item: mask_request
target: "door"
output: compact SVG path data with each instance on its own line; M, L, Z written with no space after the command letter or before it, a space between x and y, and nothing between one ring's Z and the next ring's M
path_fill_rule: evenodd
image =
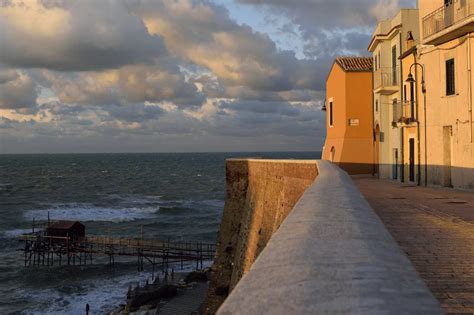
M452 187L452 180L451 176L452 164L452 126L444 126L443 129L443 182L443 186L448 187Z
M378 124L377 123L375 130L375 139L374 158L374 174L377 174L377 177L379 174L379 158L380 140L380 128Z
M410 138L409 141L409 181L411 182L415 182L415 140L414 138Z
M454 1L452 0L444 0L445 8L444 18L445 28L450 26L453 25L454 21Z

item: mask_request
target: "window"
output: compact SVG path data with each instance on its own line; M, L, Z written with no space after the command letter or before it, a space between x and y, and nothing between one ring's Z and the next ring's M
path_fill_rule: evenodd
M379 108L378 100L376 100L375 105L375 111L378 112Z
M333 126L334 122L333 111L333 103L334 102L330 101L329 106L329 120L330 126Z
M456 94L455 93L455 63L454 59L450 59L446 61L446 94L447 96Z
M374 70L377 71L378 60L376 55L375 57L374 66Z
M397 47L395 44L392 48L392 85L397 85Z

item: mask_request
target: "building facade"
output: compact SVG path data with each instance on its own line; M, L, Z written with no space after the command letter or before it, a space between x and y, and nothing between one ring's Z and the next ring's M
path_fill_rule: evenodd
M408 44L407 37L409 33L413 40L411 45L415 45L419 38L419 14L417 9L402 9L393 19L382 21L377 25L368 48L373 56L373 123L375 139L375 163L378 164L377 173L380 178L401 180L405 181L405 162L404 130L407 126L408 121L404 121L400 115L404 107L403 91L405 86L403 76L403 64L400 58L403 53L408 50Z
M474 76L472 72L472 65L474 57L474 0L418 0L418 6L420 13L421 44L418 48L417 61L425 67L426 81L426 133L426 149L426 181L429 185L433 185L469 189L474 189L474 147L473 124L473 86Z
M334 62L327 78L326 87L326 125L327 133L326 140L323 150L322 158L334 162L351 174L371 174L374 170L374 153L372 125L372 58L362 57L338 57Z

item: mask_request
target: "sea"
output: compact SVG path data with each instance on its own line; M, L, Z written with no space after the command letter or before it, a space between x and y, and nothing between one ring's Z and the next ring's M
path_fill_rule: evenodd
M130 284L139 282L143 283L151 278L151 269L145 264L145 271L138 273L135 260L116 260L116 266L112 268L99 260L95 264L83 266L25 267L18 235L31 232L33 218L37 222L46 222L49 215L52 220L77 220L86 225L86 234L131 237L140 237L142 230L145 238L179 241L200 241L215 244L224 207L225 189L225 160L229 158L250 157L296 159L316 159L321 157L321 152L241 152L237 153L166 153L122 154L56 154L0 155L0 314L85 314L85 305L90 304L90 314L106 314L125 302L126 293Z

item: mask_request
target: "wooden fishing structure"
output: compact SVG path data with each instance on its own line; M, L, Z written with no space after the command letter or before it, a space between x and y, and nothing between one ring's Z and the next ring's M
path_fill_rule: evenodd
M19 240L24 244L20 250L24 252L24 266L31 266L80 265L92 264L95 257L108 257L109 265L114 265L116 257L122 256L136 258L138 270L143 272L145 262L151 263L154 275L156 265L167 271L170 266L180 265L183 269L185 263L195 263L196 269L203 269L203 263L214 259L216 248L215 244L196 242L178 242L147 239L143 239L143 228L140 237L131 238L104 236L86 236L85 231L85 226L77 221L52 221L48 220L47 226L33 223L32 232L27 234L20 235ZM39 225L43 228L38 230Z

